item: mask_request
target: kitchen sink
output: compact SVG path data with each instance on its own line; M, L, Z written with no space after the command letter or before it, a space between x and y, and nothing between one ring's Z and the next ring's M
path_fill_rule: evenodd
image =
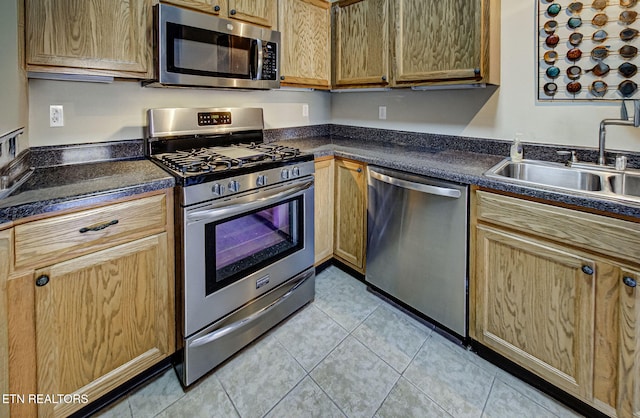
M537 185L556 189L576 191L608 198L636 202L640 202L640 170L632 170L618 171L612 167L583 163L568 165L557 163L533 160L524 160L517 162L507 158L486 172L487 177L528 185Z
M600 191L603 187L602 177L600 175L585 171L579 170L564 166L547 164L543 162L537 162L533 163L530 161L516 162L508 161L508 163L503 165L494 172L495 176L508 178L518 180L523 182L539 184L555 187L583 191Z
M612 192L619 195L628 196L633 197L640 198L640 173L635 174L627 173L617 175L609 177L609 184Z

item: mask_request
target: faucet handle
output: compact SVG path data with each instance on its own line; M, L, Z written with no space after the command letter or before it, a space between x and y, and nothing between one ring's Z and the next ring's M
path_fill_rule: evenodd
M576 151L572 150L571 151L565 150L560 150L556 151L557 155L568 159L565 162L566 165L570 165L578 162L578 159L576 155Z

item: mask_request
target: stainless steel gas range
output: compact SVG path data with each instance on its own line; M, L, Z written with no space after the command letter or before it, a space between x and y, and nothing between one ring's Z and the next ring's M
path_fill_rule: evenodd
M148 111L147 153L152 160L173 174L178 185L176 189L177 321L179 356L176 369L184 385L188 386L269 329L313 299L315 294L314 253L314 170L313 155L302 153L296 149L263 143L263 116L260 108L181 108L177 109L152 109Z

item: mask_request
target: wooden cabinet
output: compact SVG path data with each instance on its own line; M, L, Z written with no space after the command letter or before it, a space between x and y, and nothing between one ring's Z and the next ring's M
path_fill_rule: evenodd
M178 6L212 14L221 17L228 18L228 0L164 0L161 2Z
M156 193L149 196L25 223L14 227L16 270L11 277L9 293L10 387L11 393L68 394L91 403L173 353L175 348L174 269L172 198L171 192ZM58 417L67 416L85 406L87 402L60 402L31 405L11 404L12 415L37 415L41 417ZM27 365L34 373L17 373ZM39 245L34 241L37 234Z
M145 78L150 76L151 50L151 0L97 0L89 2L81 1L50 1L26 0L26 62L28 71L53 72L79 74L109 75L123 77Z
M277 0L163 0L163 2L212 14L220 17L239 20L273 29L277 28Z
M334 3L333 10L334 21L333 30L333 84L335 88L385 86L389 83L389 0L342 0Z
M331 58L330 49L330 4L323 0L280 0L278 8L279 29L281 33L281 86L300 87L322 89L330 89L330 79Z
M365 266L366 220L367 201L366 165L360 162L342 159L336 159L335 164L335 212L334 257L360 272L364 274Z
M484 344L544 378L551 383L576 396L585 397L591 392L593 365L592 344L593 340L594 276L585 274L581 269L585 266L593 270L595 266L592 260L570 252L567 248L555 247L531 238L525 238L485 226L477 226L477 269L476 284L478 292L478 325L482 331L480 338Z
M275 29L277 26L277 0L229 0L228 7L229 13L229 17L235 19L262 26Z
M334 175L335 166L333 157L329 157L316 160L315 165L314 211L314 232L315 264L316 266L330 259L333 255L334 215Z
M426 84L475 83L499 84L499 40L500 0L447 0L437 1L409 0L392 1L394 31L392 29L393 67L393 85L397 87Z
M483 191L475 191L472 209L472 253L470 291L470 333L473 338L565 391L611 416L636 417L640 415L640 332L639 291L635 286L640 276L640 224Z
M7 329L8 329L7 292L7 283L9 275L10 265L10 261L12 253L12 229L0 231L0 394L7 394L11 393L9 389L9 351ZM0 405L0 416L5 417L9 417L9 404L2 402Z

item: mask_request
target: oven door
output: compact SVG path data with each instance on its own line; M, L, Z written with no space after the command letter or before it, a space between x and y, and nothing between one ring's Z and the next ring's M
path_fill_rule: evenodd
M313 177L306 177L298 180L284 183L184 209L184 304L185 312L184 335L188 336L281 284L314 264L314 223L313 204L314 182Z

